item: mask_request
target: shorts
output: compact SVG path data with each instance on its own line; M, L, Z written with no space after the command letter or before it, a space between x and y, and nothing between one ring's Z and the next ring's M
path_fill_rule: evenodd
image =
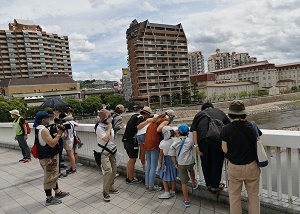
M140 134L142 135L137 135L137 140L138 144L144 144L145 138L145 134Z
M134 147L133 143L125 143L124 141L124 149L125 149L127 153L129 158L138 158L138 151L139 151L138 149L134 149Z
M64 145L64 149L67 151L69 151L73 149L74 140L65 140Z
M194 171L193 166L194 168L195 163L188 165L178 165L178 170L180 177L181 183L183 184L187 184L190 179L189 175L189 171L190 172Z
M78 143L75 145L74 143L73 146L73 153L78 153Z

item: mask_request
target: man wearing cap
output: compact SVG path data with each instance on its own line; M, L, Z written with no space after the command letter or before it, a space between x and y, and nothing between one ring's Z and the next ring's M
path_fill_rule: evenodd
M220 136L222 140L222 148L225 153L228 160L228 173L229 185L230 214L238 214L242 213L241 198L242 187L245 186L248 198L247 202L249 214L256 214L260 213L260 198L259 194L260 172L257 162L257 151L254 145L257 141L257 133L260 137L262 134L261 130L246 119L248 112L245 107L244 102L240 100L233 100L229 106L228 115L233 121L222 129Z
M122 104L118 104L115 109L113 113L112 114L112 118L113 118L112 122L113 132L114 130L114 135L116 135L116 134L120 129L124 128L125 124L123 123L123 119L121 115L125 110L124 106Z
M23 158L18 161L26 163L30 161L31 160L31 156L29 147L27 143L27 138L28 140L27 133L27 128L25 123L25 119L21 117L18 110L15 109L10 111L11 117L15 120L11 123L13 124L13 128L16 133L15 137L14 139L18 141L19 146L22 152Z
M70 194L67 192L63 192L59 189L58 184L58 180L59 174L58 169L59 157L58 152L59 154L59 147L58 142L64 130L57 129L57 133L54 138L51 136L50 132L45 126L49 119L49 117L53 116L44 111L39 111L36 115L34 123L35 131L35 144L37 148L39 161L44 171L44 190L46 194L46 206L50 205L54 205L62 203L60 199ZM55 193L55 197L52 196L52 188Z
M230 123L229 119L224 112L218 109L214 108L213 104L209 102L202 104L200 112L196 114L193 120L191 127L191 131L193 134L194 144L199 155L201 159L201 164L207 188L214 194L217 194L226 186L222 183L220 183L221 180L222 170L224 159L224 154L221 147L221 142L212 142L207 140L206 137L209 125L209 119L206 113L213 119L217 119L223 122L225 125ZM218 144L218 147L214 146Z
M138 119L142 116L145 118L149 118L151 114L151 112L146 109L150 107L144 107L140 112L140 114L133 114L127 123L125 131L122 140L123 144L124 142L124 147L129 157L129 160L127 164L126 170L127 174L126 181L127 184L132 184L139 183L142 181L134 177L136 159L138 158L138 154L139 148L137 144L136 135L137 131L138 131L137 127L137 123Z

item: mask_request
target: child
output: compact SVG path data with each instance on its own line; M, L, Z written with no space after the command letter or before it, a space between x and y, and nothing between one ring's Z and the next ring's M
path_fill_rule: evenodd
M162 132L164 139L160 142L159 149L160 147L159 162L159 168L158 173L163 181L163 184L165 192L159 196L158 197L158 198L163 199L168 199L171 197L175 196L176 178L177 176L178 178L178 173L176 168L172 161L171 157L168 155L170 146L171 146L173 142L172 137L176 136L175 135L175 132L172 127L168 126L164 126L166 127L163 127ZM171 191L169 191L169 186L168 182L171 182Z
M195 179L195 173L193 168L195 163L193 152L194 143L187 137L189 132L189 128L186 124L180 125L179 125L178 128L175 133L178 138L178 139L174 141L169 150L169 156L171 156L173 162L176 168L178 169L182 186L182 190L184 198L183 204L187 207L191 206L190 205L190 200L188 196L188 193L187 184L190 178L192 182L192 187L193 189L197 189L198 185L197 181ZM178 163L176 160L176 156L178 161Z

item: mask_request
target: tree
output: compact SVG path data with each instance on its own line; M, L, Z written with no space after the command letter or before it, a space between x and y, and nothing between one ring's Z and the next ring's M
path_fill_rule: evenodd
M81 105L82 105L83 110L83 114L91 115L95 115L98 109L101 108L102 108L102 101L100 97L98 96L89 96L89 97L82 101Z
M183 83L182 86L182 102L185 104L190 104L191 100L190 90L188 85L187 83Z
M77 115L83 115L84 111L83 107L82 106L82 101L76 99L68 98L64 100L70 104L68 106L73 108L74 110L74 114Z
M203 91L197 93L197 98L198 102L203 103L203 102L206 98L205 92Z
M192 98L193 102L199 101L196 99L199 97L197 95L199 91L198 87L198 83L197 82L193 82L191 85L192 87L192 91L193 93Z
M172 92L172 96L171 94L172 98L172 102L171 105L174 106L178 105L179 103L180 105L180 95L175 92Z

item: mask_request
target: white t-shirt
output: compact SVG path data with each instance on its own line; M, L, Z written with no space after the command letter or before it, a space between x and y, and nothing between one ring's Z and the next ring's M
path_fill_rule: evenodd
M162 140L159 145L159 147L163 152L163 153L166 157L169 153L169 150L173 142L173 141L171 138L167 140Z
M107 125L103 123L99 123L96 130L97 139L97 143L103 146L106 146L104 145L108 142L104 142L102 139L106 134L107 129ZM115 146L112 133L113 133L113 129L111 129L111 132L109 141L106 147L110 150L112 150L117 146ZM98 152L102 152L102 149L104 154L108 154L109 152L105 150L104 150L100 147L98 145L96 151Z

